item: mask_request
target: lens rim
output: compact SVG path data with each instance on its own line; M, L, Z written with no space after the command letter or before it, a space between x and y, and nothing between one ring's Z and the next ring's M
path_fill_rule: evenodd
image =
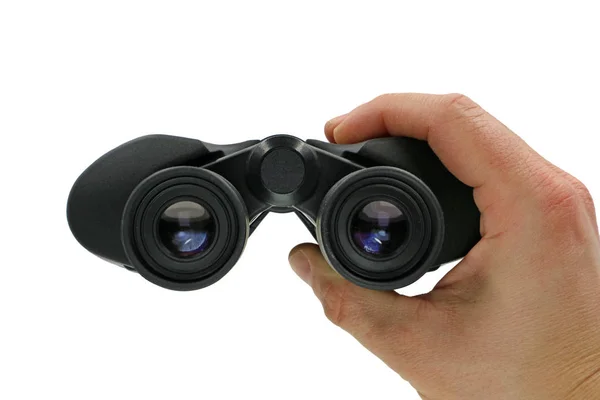
M215 192L217 188L205 183L202 187L192 184L185 178L178 177L170 180L158 186L148 194L149 202L140 204L140 217L135 221L136 227L135 237L139 246L142 246L148 256L145 260L155 271L169 278L180 280L193 280L214 274L220 267L219 258L231 245L229 236L232 229L227 214L226 208L217 206L220 202ZM201 256L189 259L175 258L161 250L161 241L156 232L156 225L161 211L167 203L182 196L193 197L214 205L215 218L220 228L219 236L215 238L215 246L212 251Z
M350 214L349 221L347 225L347 233L350 239L351 244L355 247L356 250L364 255L364 257L370 258L377 262L394 258L406 249L411 240L412 234L412 224L409 223L410 217L408 211L393 198L385 196L377 196L369 198L358 204ZM400 247L388 254L381 254L379 255L367 252L357 244L353 234L352 227L353 222L367 205L376 201L381 201L389 203L400 210L406 217L408 229L407 231L407 235Z
M249 232L249 225L247 211L241 195L229 181L211 171L195 167L172 167L158 172L141 182L132 193L124 209L122 221L122 241L125 252L133 267L146 279L162 287L177 290L195 290L211 285L222 278L235 264L243 251ZM176 258L163 250L163 246L157 232L157 224L165 208L183 199L191 200L207 206L215 220L217 232L210 251L205 251L189 259Z
M317 220L317 238L323 254L331 266L346 279L362 287L380 290L392 290L411 284L421 277L433 266L442 246L444 230L444 221L441 207L436 197L425 183L410 173L395 167L379 166L359 170L348 175L336 183L328 192L322 201ZM365 256L365 253L352 244L352 239L348 233L352 213L358 205L386 196L395 200L393 204L401 203L406 211L412 235L405 249L383 260Z

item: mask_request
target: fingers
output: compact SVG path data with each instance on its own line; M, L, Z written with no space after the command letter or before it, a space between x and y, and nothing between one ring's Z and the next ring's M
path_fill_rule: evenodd
M417 335L413 338L412 332L417 329L420 306L424 300L402 296L394 292L386 292L370 290L359 287L344 279L331 269L320 253L318 246L310 244L303 244L293 249L290 254L290 263L297 274L312 287L315 294L322 304L326 315L333 323L350 333L368 349L393 368L400 372L404 363L408 363L417 348Z
M328 123L325 128L327 137L337 143L352 143L386 135L401 135L428 141L429 145L450 171L459 179L469 186L479 187L489 182L503 182L514 181L515 177L523 175L520 171L534 153L520 138L467 97L460 95L391 94L381 96Z
M333 132L338 125L343 121L348 114L343 114L328 121L325 126L325 132L327 139L331 142L335 142L333 135Z

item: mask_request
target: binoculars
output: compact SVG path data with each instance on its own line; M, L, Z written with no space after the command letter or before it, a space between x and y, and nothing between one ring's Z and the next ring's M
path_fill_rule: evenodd
M344 278L360 286L377 290L391 290L407 286L444 263L463 257L480 239L479 226L480 214L473 200L473 189L460 182L447 170L425 142L403 137L384 137L346 146L282 135L228 145L216 145L192 139L163 135L149 135L126 143L104 155L87 168L76 181L69 196L67 214L70 229L81 245L97 256L137 272L152 283L174 290L196 290L215 283L231 270L241 256L248 238L269 212L295 213L317 241L326 260Z

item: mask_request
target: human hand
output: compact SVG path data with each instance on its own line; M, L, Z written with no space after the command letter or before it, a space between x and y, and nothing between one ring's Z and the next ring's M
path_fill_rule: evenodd
M317 246L308 244L297 246L290 254L290 262L297 274L311 286L323 305L325 313L332 322L347 331L412 385L425 400L501 399L600 399L600 243L592 199L584 186L574 178L546 161L506 127L464 95L391 94L380 97L328 122L325 128L327 139L337 143L351 143L386 135L403 135L425 140L449 170L459 179L474 189L474 199L481 213L481 240L456 267L447 274L429 294L408 298L393 292L379 292L358 287L340 277L324 260Z

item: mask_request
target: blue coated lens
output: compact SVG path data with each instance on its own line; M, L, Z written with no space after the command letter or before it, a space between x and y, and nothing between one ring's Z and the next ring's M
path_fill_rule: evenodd
M350 229L351 235L355 245L362 251L371 255L378 256L388 256L399 250L407 241L409 232L409 225L406 216L398 206L386 201L372 201L364 206L359 212L355 214L351 221Z
M167 250L173 255L180 258L188 258L199 254L205 251L210 245L215 235L216 227L214 219L206 208L199 204L191 201L182 201L172 205L165 210L161 217L158 228L160 240Z

